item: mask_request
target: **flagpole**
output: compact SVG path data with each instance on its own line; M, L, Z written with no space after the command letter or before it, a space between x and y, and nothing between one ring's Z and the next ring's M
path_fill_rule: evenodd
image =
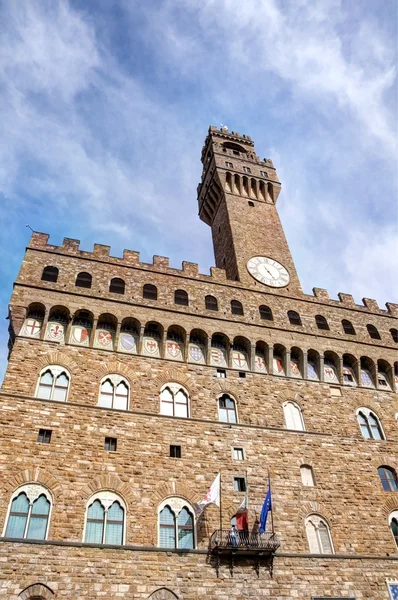
M273 512L273 502L271 502L271 522L272 532L274 535L274 529ZM272 499L271 484L269 469L268 471L269 488L271 495L271 497Z

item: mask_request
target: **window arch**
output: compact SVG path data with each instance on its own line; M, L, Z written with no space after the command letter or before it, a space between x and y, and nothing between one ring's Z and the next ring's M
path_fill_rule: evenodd
M381 466L378 468L378 472L381 482L384 491L393 492L398 492L398 483L396 471L392 468L387 466Z
M333 554L334 552L329 527L325 519L319 515L315 514L310 514L305 521L305 525L308 542L311 553L320 554Z
M158 298L157 288L155 285L151 284L145 284L143 287L143 298L146 299L153 300L157 300Z
M191 549L195 548L195 530L194 511L187 501L181 498L169 498L163 501L159 508L159 546L163 548L170 548Z
M37 398L53 400L65 402L67 399L70 381L70 374L64 367L57 365L51 365L44 368L40 373L36 389L35 397Z
M5 537L28 539L39 539L43 540L47 538L50 515L52 504L52 499L47 489L38 484L26 484L16 490L12 495L8 513L7 522L5 530Z
M324 316L320 315L316 315L315 317L315 321L318 329L323 330L329 330L329 326L327 320Z
M297 326L302 326L302 323L300 315L296 311L292 311L292 310L287 313L290 324Z
M259 308L259 313L261 321L262 320L266 320L273 321L273 314L271 308L265 305L261 305Z
M125 378L117 374L112 374L104 377L101 382L100 387L100 391L98 405L102 407L123 410L128 410L129 400L129 385Z
M221 422L232 423L238 423L237 415L236 402L231 396L227 394L223 394L218 400L218 405L219 419Z
M92 282L92 276L90 273L86 272L79 272L76 278L75 285L77 287L87 288L91 288Z
M370 338L380 340L381 338L378 330L374 325L370 324L366 325Z
M343 329L346 334L352 335L356 335L356 331L355 331L354 327L350 321L344 319L342 322Z
M125 523L126 507L122 498L114 492L108 491L102 491L93 495L89 500L87 504L84 533L83 538L85 543L121 545L125 543Z
M166 588L162 587L163 588L160 588L154 592L149 596L149 600L178 600L178 599L177 595L173 593L173 592Z
M57 282L58 277L59 273L59 269L57 267L53 266L45 266L43 270L41 280L44 281L53 282Z
M168 383L162 387L160 395L160 413L164 415L188 418L189 416L189 395L186 389L178 383Z
M395 343L398 343L398 329L392 328L390 331L392 338Z
M301 408L294 402L289 401L284 403L283 408L286 426L287 429L302 431L306 430L305 429L302 414Z
M363 407L357 410L357 418L362 434L365 439L384 440L385 438L380 422L377 416L372 411L365 407Z
M237 315L243 316L244 315L243 306L241 302L236 300L232 300L231 303L231 310L232 314Z
M123 279L119 278L115 278L111 279L109 289L110 292L119 294L124 295L125 291L125 283Z
M187 306L189 305L189 300L188 293L184 290L176 290L174 294L174 303L178 305Z
M205 298L205 307L207 310L218 311L218 303L217 299L214 296L208 295Z
M398 510L392 512L389 516L389 523L391 531L395 541L395 543L398 549Z

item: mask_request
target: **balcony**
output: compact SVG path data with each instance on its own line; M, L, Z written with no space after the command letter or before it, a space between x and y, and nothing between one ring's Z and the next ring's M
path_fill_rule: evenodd
M280 541L277 535L271 532L259 533L251 533L247 531L236 531L235 535L231 534L231 530L216 530L212 535L210 539L210 549L212 553L233 553L236 555L248 556L253 555L269 555L274 553L280 546Z

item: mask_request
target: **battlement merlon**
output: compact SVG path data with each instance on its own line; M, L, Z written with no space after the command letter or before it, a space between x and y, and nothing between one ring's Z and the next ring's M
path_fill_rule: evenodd
M94 244L93 252L80 250L80 241L72 238L64 238L61 246L49 244L49 234L37 232L33 232L27 249L37 250L79 258L93 260L106 261L110 264L141 269L148 269L154 272L191 278L220 284L226 284L241 288L240 282L228 279L224 269L210 267L210 274L204 274L199 272L198 264L187 261L182 261L182 269L176 269L169 266L169 258L155 255L152 264L140 262L140 252L124 249L122 258L110 256L110 246L98 244ZM362 299L363 304L356 304L352 295L344 293L338 293L338 300L331 299L326 289L313 287L313 295L305 294L296 300L313 301L330 306L339 306L376 314L388 314L394 317L398 317L398 304L389 302L386 303L386 309L380 308L376 300L367 298Z
M219 139L222 143L229 142L233 144L243 145L247 154L250 158L261 166L274 170L275 168L271 159L265 158L262 160L254 153L254 143L251 137L244 134L242 135L237 132L231 131L231 132L225 127L219 129L214 126L210 126L208 132L201 154L201 160L203 164L205 163L207 151L210 143Z

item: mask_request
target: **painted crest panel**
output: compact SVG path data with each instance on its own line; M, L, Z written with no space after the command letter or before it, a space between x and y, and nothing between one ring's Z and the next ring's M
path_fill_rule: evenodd
M307 377L312 380L317 381L319 380L319 378L316 367L315 362L311 361L308 361L307 366Z
M299 361L295 359L291 359L290 364L290 374L292 377L301 378L302 376L300 369Z
M228 367L227 356L226 350L224 348L212 347L211 350L211 364L218 367Z
M114 350L114 333L108 330L102 329L97 329L95 333L94 347L109 350Z
M143 341L143 345L142 352L145 355L155 357L160 357L160 347L159 340L155 338L151 337L144 337Z
M330 362L326 363L325 361L324 368L324 381L330 383L334 383L339 384L339 380L337 374L336 368L334 364Z
M70 338L70 343L76 345L85 346L89 346L90 333L89 329L81 325L73 325L72 328Z
M130 333L122 332L119 337L118 350L121 352L136 354L138 353L138 336L133 335Z
M365 369L361 369L361 381L363 386L366 387L374 388L375 387L373 381L373 380L369 371Z
M285 371L284 369L282 360L280 358L274 357L273 360L273 374L276 375L284 376L285 375Z
M26 318L21 333L21 335L37 338L40 336L40 333L42 325L42 321L32 318Z
M204 348L203 346L198 344L190 343L189 346L189 360L199 364L205 364L205 353Z
M343 366L343 377L344 385L355 387L357 386L357 384L354 372L350 367Z
M172 360L183 360L183 344L180 342L173 340L166 340L166 358L168 358Z
M48 323L46 331L45 339L58 342L63 342L65 335L65 324L58 322L54 321Z
M233 367L242 370L248 370L249 368L248 361L248 357L245 351L232 350L232 363Z
M267 373L266 363L264 355L256 354L255 357L255 370L258 372Z

